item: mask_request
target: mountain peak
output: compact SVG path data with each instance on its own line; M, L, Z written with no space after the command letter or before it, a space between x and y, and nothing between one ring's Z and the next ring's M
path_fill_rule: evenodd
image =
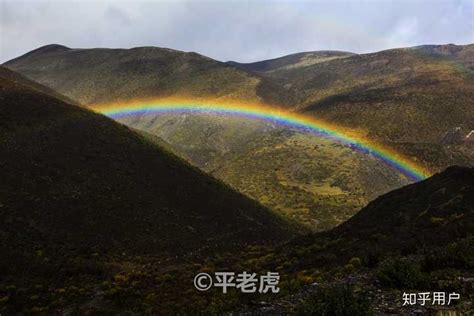
M24 57L24 56L40 54L53 53L68 51L73 50L72 48L58 44L48 44L35 49L19 57Z
M3 64L7 65L13 63L26 57L45 54L61 52L69 51L73 49L70 48L62 45L56 44L47 44L49 45L42 46L26 53L20 56L8 61Z
M68 47L63 45L52 43L54 44L50 44L46 45L40 47L35 50L31 51L32 52L50 52L63 51L70 50L72 49Z

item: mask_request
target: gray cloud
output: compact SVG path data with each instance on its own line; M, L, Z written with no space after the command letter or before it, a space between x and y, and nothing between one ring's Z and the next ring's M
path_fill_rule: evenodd
M463 1L321 1L304 2L290 1L97 1L80 2L76 1L26 1L0 0L0 63L46 44L57 43L72 47L118 47L157 46L197 52L219 60L253 61L275 57L300 51L321 50L344 50L360 53L413 45L454 43L463 44L474 42L474 2L469 0Z

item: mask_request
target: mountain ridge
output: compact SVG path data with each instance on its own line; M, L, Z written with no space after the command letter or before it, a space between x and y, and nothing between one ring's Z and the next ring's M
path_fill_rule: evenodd
M277 70L280 68L284 68L291 64L302 64L301 67L338 58L343 58L348 56L355 55L354 53L342 51L336 51L322 50L320 51L316 51L300 52L269 59L265 60L247 63L241 63L233 61L227 61L226 63L239 68L249 71L257 72L258 73L263 72L263 73ZM306 60L306 63L302 62Z
M55 90L62 92L75 89L82 89L82 93L76 93L72 95L73 99L85 105L114 101L122 101L128 99L164 96L178 93L198 96L213 94L234 94L240 98L256 101L260 99L256 91L262 79L241 71L224 63L193 52L184 52L172 49L146 46L126 49L116 48L73 49L55 44L41 47L12 60L5 62L4 66L16 71ZM80 77L83 82L78 86L70 86L70 76ZM62 76L53 80L42 74L49 71L54 71ZM252 96L248 94L249 90L240 93L237 85L241 83L254 91ZM93 96L86 92L92 82L95 86L96 91ZM109 93L106 99L98 99L94 95L104 94L108 88ZM114 82L103 82L101 78L114 77ZM30 62L37 63L38 68L29 70ZM77 63L81 64L88 72L75 68ZM128 90L122 89L121 82L129 84ZM173 84L172 80L178 80L182 83L179 87ZM141 91L137 96L129 93L135 89ZM133 83L140 78L149 78L144 82ZM266 89L264 81L263 88L259 88L264 94ZM67 62L57 62L62 58L67 58ZM171 78L162 80L160 74ZM206 82L207 86L199 84L199 80ZM218 91L214 86L219 86Z

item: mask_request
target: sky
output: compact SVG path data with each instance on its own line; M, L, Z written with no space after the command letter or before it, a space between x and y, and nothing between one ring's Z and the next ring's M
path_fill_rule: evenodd
M25 1L0 0L0 64L41 46L54 43L76 48L110 47L117 48L128 48L142 46L156 46L196 52L221 61L252 62L304 51L325 50L338 50L365 53L392 48L431 44L463 44L474 43L474 0L448 0L358 1L354 0L338 1L276 1L265 0L243 1L224 0L216 1L115 1L33 0Z

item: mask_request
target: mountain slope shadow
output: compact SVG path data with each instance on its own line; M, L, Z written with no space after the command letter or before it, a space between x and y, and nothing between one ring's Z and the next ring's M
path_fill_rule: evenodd
M356 256L363 258L374 254L399 253L411 253L420 249L446 245L457 240L468 237L474 229L474 168L454 166L423 181L406 186L383 195L371 202L350 219L332 230L318 234L297 238L290 243L292 247L283 247L287 249L308 249L317 245L323 245L320 252L310 253L297 265L301 266L314 265L318 262L322 264L330 257L334 259L332 263L338 262L345 263L351 258Z
M248 314L294 315L302 302L315 308L325 302L313 303L310 297L322 297L325 289L349 286L358 293L370 294L370 301L367 305L367 312L356 314L349 312L359 304L347 304L345 295L335 297L331 304L338 305L344 312L340 315L367 315L371 304L378 311L375 315L400 314L407 315L420 309L420 305L403 307L400 291L427 290L445 290L462 292L462 301L455 308L470 315L472 296L471 284L461 284L463 278L472 276L474 239L471 234L474 229L474 168L452 167L427 179L387 193L370 203L349 220L332 230L298 237L277 247L267 247L246 249L238 253L229 253L224 256L207 258L201 266L193 262L179 273L180 282L169 284L164 292L169 293L167 301L159 308L167 308L173 311L179 309L185 313L194 314L210 306L220 306L221 312L230 311ZM242 296L232 301L228 299L231 294L197 292L186 281L194 276L199 267L216 271L250 271L258 273L278 272L280 276L280 293L260 296ZM388 284L379 274L388 269L397 278L401 276L402 281L394 286ZM325 315L336 314L334 305L324 307L330 310ZM183 299L177 293L190 293L190 297ZM301 315L312 314L301 311Z
M67 103L45 93L38 86L4 68L0 68L0 212L2 219L0 225L1 279L15 281L17 277L45 273L44 268L53 274L62 269L68 260L78 254L113 255L122 254L151 255L165 258L204 249L230 248L254 243L261 244L280 242L291 235L286 225L258 203L239 194L148 140L143 136L105 117Z

